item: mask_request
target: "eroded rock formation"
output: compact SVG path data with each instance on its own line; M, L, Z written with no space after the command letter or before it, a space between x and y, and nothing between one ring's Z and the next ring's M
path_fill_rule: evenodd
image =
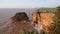
M38 14L36 13L38 12L34 12L33 15L33 20L34 24L33 22L34 26L37 24L37 25L40 24L42 25L42 30L48 33L49 33L53 34L51 33L53 32L55 28L53 27L56 27L52 24L54 23L53 18L55 14L51 13L43 12L40 13L39 11L40 15Z
M17 26L20 31L22 30L26 30L31 31L33 30L33 27L29 21L29 19L26 13L24 12L21 12L17 13L13 16L11 22L12 20L12 24L13 23Z

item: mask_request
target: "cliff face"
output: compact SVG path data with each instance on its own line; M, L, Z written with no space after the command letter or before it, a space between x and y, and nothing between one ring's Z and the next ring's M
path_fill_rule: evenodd
M53 18L55 14L51 13L47 13L41 12L39 16L39 14L36 13L38 12L34 12L33 15L33 19L34 25L38 24L36 25L41 24L43 29L43 30L48 32L49 31L50 31L52 27L52 29L54 29L52 23L54 22L53 19ZM51 27L51 28L50 28L50 27Z
M42 12L38 14L37 12L35 12L33 13L32 18L33 18L33 24L30 23L29 21L29 19L26 13L16 13L15 16L12 17L12 20L11 20L13 24L15 24L17 27L21 31L21 30L28 30L28 31L32 31L34 29L35 25L39 25L39 27L37 26L39 30L40 24L42 25L42 29L43 31L50 32L51 33L53 31L54 28L53 27L55 26L52 24L53 23L53 18L52 17L54 17L55 14L52 13L45 13L43 12L43 13ZM39 15L40 14L40 15ZM34 25L34 26L33 26ZM52 27L51 27L52 26ZM51 29L52 29L52 30ZM50 32L51 31L51 32Z
M52 23L53 23L53 18L54 14L52 13L40 13L40 15L39 15L35 13L33 13L33 21L36 21L36 17L39 25L41 21L43 25L44 24L46 26L47 26ZM41 18L40 19L40 17L41 17Z
M29 19L26 13L22 12L18 13L16 13L12 18L12 20L11 20L13 24L15 24L20 31L22 30L26 30L30 31L33 30L33 25L31 25L31 22L30 24Z

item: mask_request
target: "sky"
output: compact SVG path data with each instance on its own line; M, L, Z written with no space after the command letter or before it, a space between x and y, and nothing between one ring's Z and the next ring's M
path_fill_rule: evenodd
M60 0L0 0L0 8L34 8L47 7L55 7L60 6Z

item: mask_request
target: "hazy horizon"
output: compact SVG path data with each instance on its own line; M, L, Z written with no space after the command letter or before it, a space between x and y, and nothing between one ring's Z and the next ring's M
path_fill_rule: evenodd
M60 6L60 0L0 0L0 8L34 8L47 7L53 8L59 6Z

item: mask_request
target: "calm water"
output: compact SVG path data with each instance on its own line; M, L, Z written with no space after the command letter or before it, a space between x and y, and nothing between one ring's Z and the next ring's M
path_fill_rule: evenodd
M32 9L0 9L0 34L18 34L14 32L18 31L18 28L13 24L11 24L11 19L10 18L16 14L18 12L26 12L26 13L30 12L30 14L35 10ZM30 15L29 18L31 17Z

